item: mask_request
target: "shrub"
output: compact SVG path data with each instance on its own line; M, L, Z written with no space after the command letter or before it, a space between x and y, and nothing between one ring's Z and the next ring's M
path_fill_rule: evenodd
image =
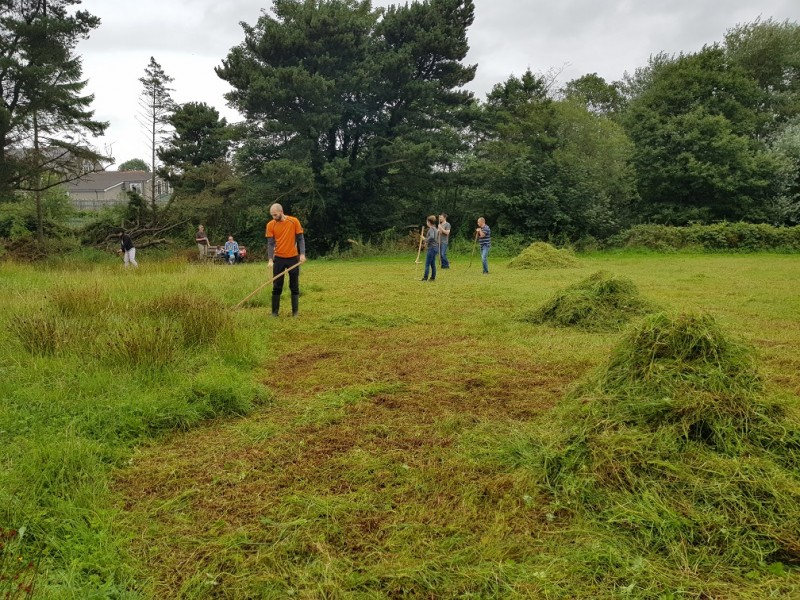
M599 271L585 279L563 290L555 295L535 311L526 316L525 320L538 324L546 323L563 327L576 327L590 331L607 331L619 328L635 316L639 316L651 310L651 305L640 296L638 289L630 279Z
M800 227L774 227L766 224L734 223L725 222L711 225L693 225L685 227L674 227L663 225L638 225L609 239L606 246L612 248L646 249L660 251L670 251L692 249L711 251L731 250L748 252L769 251L800 252Z

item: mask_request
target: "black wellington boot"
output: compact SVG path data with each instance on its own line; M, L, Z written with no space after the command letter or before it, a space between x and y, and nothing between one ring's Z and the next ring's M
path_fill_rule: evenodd
M299 294L292 294L291 296L292 312L292 316L295 317L298 315L299 299Z
M272 316L274 317L278 317L279 315L280 301L281 300L280 296L273 295L272 298Z

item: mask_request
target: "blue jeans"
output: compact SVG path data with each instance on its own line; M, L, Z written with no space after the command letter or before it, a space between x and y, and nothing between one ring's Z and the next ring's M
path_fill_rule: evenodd
M480 247L481 257L483 269L483 273L488 273L488 257L490 249L490 245L481 245Z
M428 248L426 255L425 269L423 279L426 280L429 278L429 269L431 274L430 279L435 281L436 275L436 257L438 253L438 248Z
M441 266L444 269L449 268L449 262L447 254L448 243L440 243L439 256L440 256ZM441 236L444 237L446 236Z

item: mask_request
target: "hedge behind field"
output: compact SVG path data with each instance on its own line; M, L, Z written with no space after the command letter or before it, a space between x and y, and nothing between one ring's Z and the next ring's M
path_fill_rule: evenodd
M607 243L607 248L644 249L666 251L694 249L704 251L733 251L752 252L763 251L800 252L800 227L776 227L765 224L740 223L721 223L710 225L694 225L683 227L677 227L662 225L639 225L610 238Z

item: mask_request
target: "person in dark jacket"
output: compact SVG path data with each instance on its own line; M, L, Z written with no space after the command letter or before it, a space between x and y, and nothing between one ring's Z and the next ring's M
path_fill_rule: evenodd
M119 232L121 252L123 255L124 267L127 268L131 265L135 268L139 266L135 258L136 250L130 237L124 230Z

